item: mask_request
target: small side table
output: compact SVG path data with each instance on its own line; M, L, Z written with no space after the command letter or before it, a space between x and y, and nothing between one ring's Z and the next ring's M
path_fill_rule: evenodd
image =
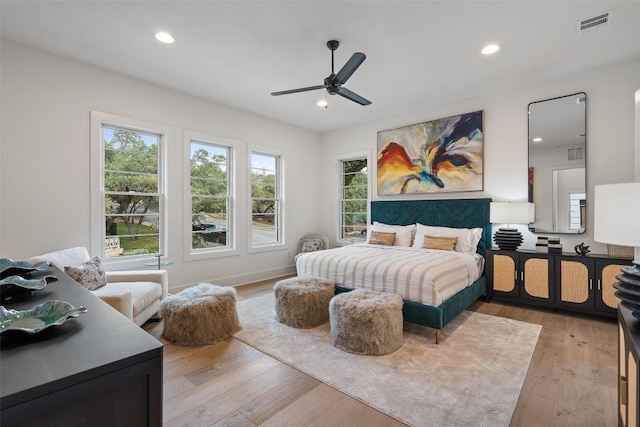
M162 254L158 255L156 255L157 261L144 262L144 266L150 267L157 266L157 269L160 270L161 266L165 266L172 265L174 261L166 260L161 260Z

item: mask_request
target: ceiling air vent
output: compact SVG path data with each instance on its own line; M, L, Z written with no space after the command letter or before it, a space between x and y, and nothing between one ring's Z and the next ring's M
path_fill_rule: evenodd
M608 27L611 24L613 16L613 10L609 10L609 11L577 22L577 29L578 35L604 28Z
M567 153L568 155L567 159L570 160L584 160L584 149L582 148L569 148Z

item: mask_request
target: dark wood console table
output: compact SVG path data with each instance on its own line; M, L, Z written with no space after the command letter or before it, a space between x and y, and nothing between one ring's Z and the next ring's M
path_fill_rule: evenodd
M3 303L6 308L23 310L48 300L63 300L75 306L86 306L87 312L78 318L72 319L34 335L3 334L0 339L0 423L3 427L22 426L162 426L162 344L58 269L51 267L51 271L59 280L48 284L44 289L26 297Z

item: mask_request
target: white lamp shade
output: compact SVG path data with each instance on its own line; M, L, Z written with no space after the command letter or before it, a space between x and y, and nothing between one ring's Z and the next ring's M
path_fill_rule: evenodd
M594 198L595 202L594 213L594 240L598 242L625 246L640 247L640 182L595 186Z
M534 213L534 204L527 202L490 202L490 222L498 224L528 224L533 222L535 218Z

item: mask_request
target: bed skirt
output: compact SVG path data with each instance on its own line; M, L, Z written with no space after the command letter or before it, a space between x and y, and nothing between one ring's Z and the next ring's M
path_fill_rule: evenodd
M454 318L481 296L486 295L486 277L483 275L468 287L459 292L437 307L429 306L422 304L405 300L403 306L403 316L405 321L440 330L450 322ZM346 292L354 290L353 289L336 285L336 294Z

